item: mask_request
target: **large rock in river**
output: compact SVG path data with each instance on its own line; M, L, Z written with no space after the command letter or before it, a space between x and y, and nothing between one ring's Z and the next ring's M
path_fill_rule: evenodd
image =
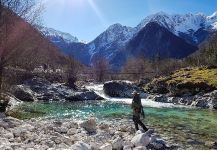
M13 86L12 91L13 95L18 99L20 99L20 100L29 102L30 101L34 101L34 99L35 99L31 90L28 90L30 89L26 87L21 85L19 85L14 87Z
M90 100L103 100L103 98L98 95L93 91L86 91L82 92L76 92L74 95L67 97L67 100L71 101L75 101Z
M139 92L140 92L142 98L146 98L146 93L144 93L143 89L139 88L136 84L128 81L108 81L110 82L106 82L103 87L104 91L105 94L111 97L116 97L127 98L131 98L133 97L132 92L135 90Z
M57 83L52 83L44 79L35 77L35 78L30 79L25 81L24 82L22 85L17 85L13 87L11 91L14 96L22 101L63 101L68 100L73 101L92 100L101 100L102 98L92 91L84 90L77 91L63 84Z

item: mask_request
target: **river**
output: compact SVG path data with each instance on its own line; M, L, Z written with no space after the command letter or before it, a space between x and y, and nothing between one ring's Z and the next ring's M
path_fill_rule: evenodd
M155 102L151 100L142 99L142 103L144 107L144 111L146 115L144 122L149 128L155 128L157 131L163 138L171 143L175 143L179 145L182 149L207 149L207 144L211 142L217 142L217 111L192 108L172 104ZM93 115L100 122L109 122L111 123L120 122L123 120L129 120L128 124L132 123L131 119L131 115L132 111L130 107L131 99L121 98L111 98L105 95L103 91L102 85L92 85L87 87L88 89L93 90L98 94L106 99L105 101L97 101L75 102L62 102L40 103L24 103L20 108L22 114L27 118L35 118L40 117L48 119L52 118L61 119L68 118L80 120L86 119Z

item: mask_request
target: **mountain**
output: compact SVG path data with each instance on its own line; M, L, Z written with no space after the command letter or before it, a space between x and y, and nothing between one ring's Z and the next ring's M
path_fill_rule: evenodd
M7 65L16 67L19 66L20 68L32 70L40 65L46 64L51 67L54 68L58 68L59 66L63 66L67 65L68 61L68 57L64 54L51 42L47 39L37 30L30 24L23 19L19 17L13 12L7 9L3 9L3 17L7 18L9 20L13 20L8 22L7 23L7 30L3 30L5 29L0 27L1 32L1 41L4 45L4 49L0 49L4 52L1 53L1 58L4 58L1 62ZM2 37L6 37L5 36L9 38L2 38Z
M77 37L72 36L71 34L59 31L56 30L52 28L44 27L40 26L39 28L38 26L39 31L46 37L52 41L54 43L58 43L56 44L63 43L75 43L79 42Z
M158 23L154 22L149 22L145 27L141 29L137 35L129 42L126 49L127 49L132 56L138 57L143 56L147 58L151 58L157 56L157 55L162 58L173 58L178 59L186 57L191 54L195 52L197 49L197 47L190 44L186 42L186 41L170 32L169 30L164 27L160 26Z
M77 40L69 42L55 42L55 40L51 40L54 44L61 48L63 52L72 56L76 59L85 64L91 65L94 60L100 56L101 56L108 60L110 64L114 67L121 67L130 55L134 55L133 52L141 52L148 57L152 56L156 52L160 53L163 57L182 58L194 52L195 50L200 44L217 31L217 12L216 12L209 16L207 16L201 13L195 14L172 14L172 15L162 12L160 12L155 14L148 16L143 20L135 27L128 27L120 24L116 24L112 25L106 30L98 36L92 41L88 43L82 43ZM149 23L153 24L153 22L157 23L151 27L145 28ZM48 39L53 39L52 36ZM48 37L50 36L44 35ZM158 24L159 26L155 25Z
M91 59L90 57L90 62L94 61L95 56L99 55L104 57L109 61L113 58L116 52L117 52L125 46L126 44L135 34L136 33L134 28L123 26L120 24L113 24L115 25L111 25L106 31L99 35L96 39L91 42L87 44L89 55L90 53Z
M86 65L90 64L90 53L89 55L88 49L86 45L83 41L79 41L77 37L71 35L71 34L59 31L52 28L50 28L41 26L36 28L41 32L42 35L48 39L55 45L60 49L62 50L62 52L73 57L75 60L79 61L83 64L87 64Z
M201 13L195 14L190 14L192 13L182 15L178 14L176 14L170 15L163 12L159 12L159 13L154 14L147 17L136 27L138 31L142 29L144 26L150 22L155 22L164 27L168 29L169 31L178 36L185 39L188 42L195 45L199 44L211 33L216 30L217 30L217 12L213 13L211 16L207 16Z

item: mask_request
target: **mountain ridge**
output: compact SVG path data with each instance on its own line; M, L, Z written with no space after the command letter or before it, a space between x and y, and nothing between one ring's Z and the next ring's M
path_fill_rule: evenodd
M77 59L83 63L90 65L94 60L95 57L100 55L106 59L110 62L116 64L118 64L112 61L117 59L117 53L119 59L123 53L119 51L126 49L127 45L147 24L151 22L155 22L166 29L173 34L182 39L189 44L193 46L197 46L204 41L208 37L212 34L217 31L217 12L214 12L212 15L208 16L202 13L192 14L193 13L183 14L168 14L164 12L160 12L153 14L146 17L135 27L130 27L122 25L119 23L114 24L110 26L103 32L93 40L86 44L84 44L77 42L75 45L75 42L67 43L63 46L56 45L65 51L63 52L67 51L72 56L76 56ZM89 53L85 55L85 57L79 55L84 55L83 53ZM150 53L154 50L150 49ZM185 48L184 51L188 51Z

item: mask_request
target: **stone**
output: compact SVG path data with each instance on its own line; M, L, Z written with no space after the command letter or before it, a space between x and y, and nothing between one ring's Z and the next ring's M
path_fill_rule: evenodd
M103 90L104 88L104 93L109 96L112 97L130 98L132 98L133 97L132 92L135 90L139 92L140 92L140 96L143 98L145 98L148 96L144 93L143 89L140 89L136 84L129 81L111 81L104 83Z
M71 147L73 150L92 150L90 146L90 145L87 144L81 141L80 141L76 143Z
M0 112L0 119L6 118L6 114L4 112Z
M34 101L35 99L33 95L33 93L28 87L21 85L19 85L12 88L12 94L18 99L22 101L28 101L26 102Z
M75 94L68 97L67 96L67 100L72 101L77 101L92 100L104 100L104 98L103 98L98 95L93 91L87 91L83 92L76 92Z
M7 132L9 133L4 134L3 137L9 139L15 138L14 137L13 133Z
M69 135L73 135L77 133L77 129L73 128L72 128L68 130L67 133Z
M135 135L131 141L135 146L146 146L150 143L151 139L152 138L147 135L148 134L143 133L141 134Z
M3 150L12 150L14 149L9 146L1 145L0 144L0 149Z
M80 124L80 127L84 128L86 131L91 132L96 132L96 122L95 118L90 118L89 120L85 121Z
M112 148L116 150L122 150L123 146L123 140L119 137L118 137L112 141Z
M195 102L192 103L192 106L194 106L202 108L209 108L209 107L208 103L207 98L204 98L203 97L196 99Z
M148 149L144 146L140 146L133 148L133 150L146 150Z
M106 143L98 149L102 150L112 150L112 145L109 143Z
M102 123L98 126L100 128L98 129L104 130L108 130L109 129L109 125Z
M132 146L128 145L127 145L123 147L123 150L132 150Z
M154 133L154 129L147 129L149 130L145 132L145 134L150 136L150 135Z
M163 95L159 95L161 96L156 96L154 99L154 101L158 102L167 103L171 103L168 101L168 97Z

